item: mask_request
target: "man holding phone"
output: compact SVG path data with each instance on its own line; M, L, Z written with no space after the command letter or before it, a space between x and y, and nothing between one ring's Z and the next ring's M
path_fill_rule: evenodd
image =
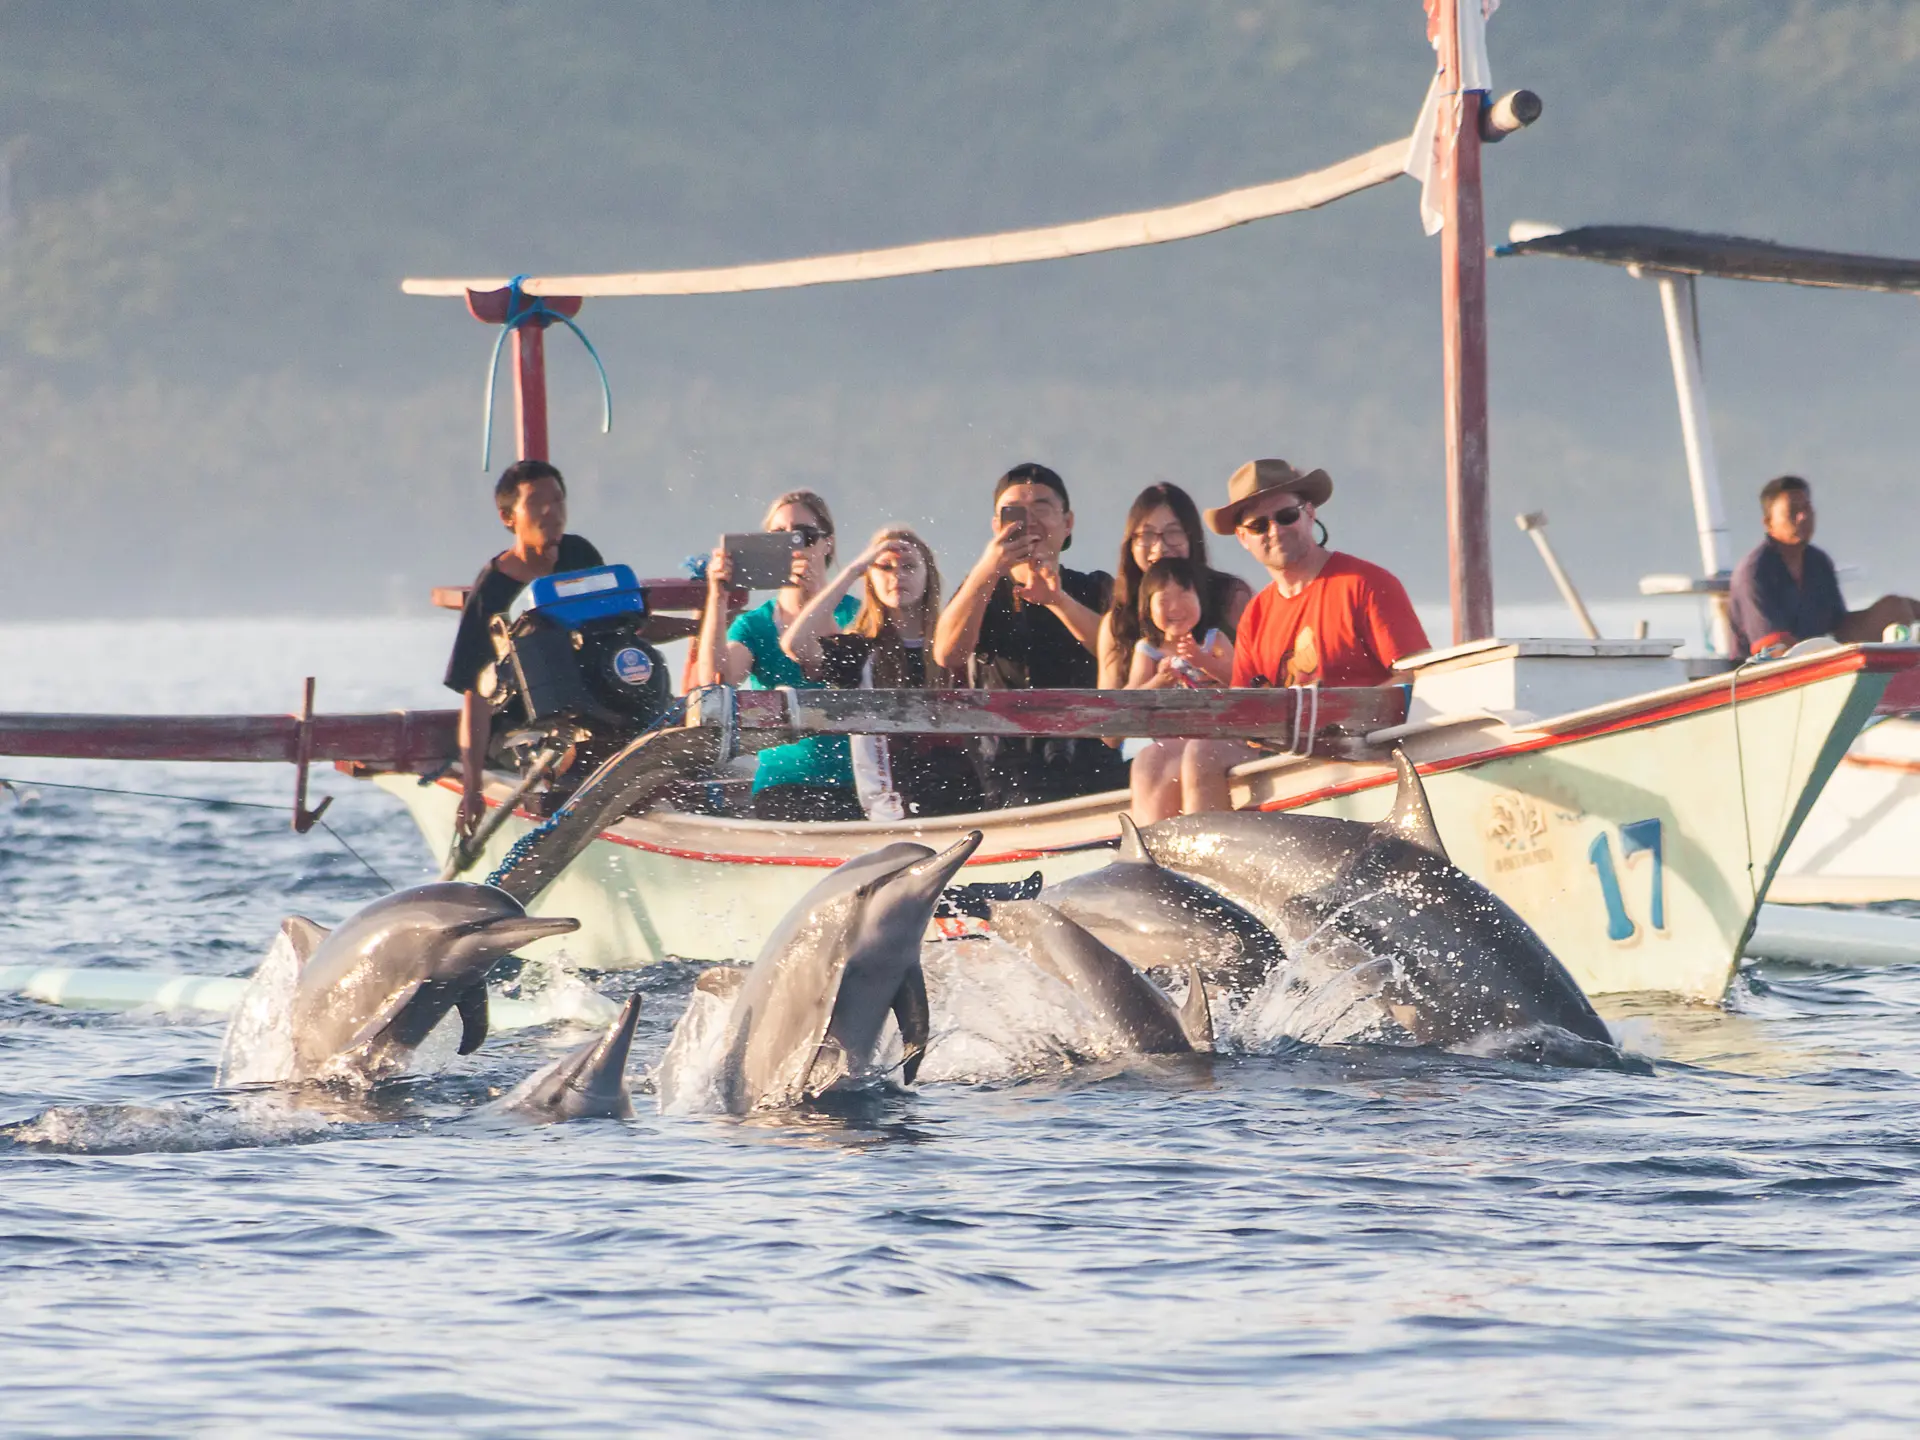
M1113 577L1102 571L1080 572L1062 567L1059 556L1071 543L1074 518L1065 482L1050 468L1031 462L1015 466L995 483L993 536L941 615L932 644L936 664L965 672L975 688L1095 688L1098 678L1096 650L1100 621L1111 600ZM1126 767L1116 751L1098 740L1032 740L983 742L983 780L989 801L998 806L1040 803L1126 786Z

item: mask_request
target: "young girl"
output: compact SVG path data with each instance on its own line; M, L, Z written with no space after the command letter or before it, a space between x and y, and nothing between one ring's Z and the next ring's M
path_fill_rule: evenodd
M1197 640L1193 631L1202 618L1198 568L1187 558L1162 558L1147 568L1140 583L1138 616L1141 636L1134 648L1127 688L1204 688L1228 686L1232 679L1234 644L1215 628ZM1146 743L1134 756L1130 774L1131 812L1136 823L1144 825L1182 813L1182 765L1190 740L1164 739Z
M947 689L952 677L932 660L931 641L940 610L940 579L933 552L912 529L897 525L878 532L869 546L809 602L782 637L783 648L810 678L838 689ZM931 735L854 738L854 767L864 809L871 819L897 820L911 816L961 813L981 808L978 777L965 742ZM835 618L836 603L864 578L864 592L858 613L840 629Z
M1223 687L1231 683L1234 657L1233 643L1216 627L1197 639L1193 632L1204 615L1197 568L1189 559L1168 557L1155 561L1142 576L1137 604L1140 637L1135 645L1126 688Z

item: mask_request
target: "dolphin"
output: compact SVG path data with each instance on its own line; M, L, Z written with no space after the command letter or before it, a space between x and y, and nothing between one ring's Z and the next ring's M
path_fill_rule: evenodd
M1289 1034L1322 1044L1369 1038L1455 1049L1510 1037L1513 1052L1585 1063L1617 1063L1610 1033L1570 975L1522 917L1448 859L1418 774L1402 752L1394 751L1399 786L1391 812L1376 825L1323 817L1256 812L1199 814L1163 821L1142 832L1143 846L1159 863L1207 884L1259 917L1286 946L1289 964L1276 979L1297 1003Z
M1187 1006L1179 1008L1135 966L1057 908L1043 901L999 902L991 907L990 923L995 933L1075 992L1126 1051L1145 1054L1175 1054L1212 1049L1212 1028L1206 993L1197 966L1188 966Z
M941 853L911 842L891 844L842 864L804 895L771 934L754 965L746 971L721 967L702 973L700 988L734 998L725 1031L718 1089L726 1108L733 1114L789 1108L870 1076L887 1014L895 1015L905 1050L903 1079L911 1085L928 1042L931 1022L919 952L942 890L983 840L978 830Z
M529 917L518 900L492 886L453 882L417 886L373 901L331 931L300 915L287 918L282 927L301 964L289 1011L295 1081L339 1078L369 1085L404 1072L413 1051L450 1011L458 1010L462 1025L461 1054L472 1053L485 1039L488 1023L485 977L493 965L527 942L579 929L577 919Z
M541 1123L579 1119L632 1118L634 1110L624 1074L641 1008L641 994L634 993L601 1037L583 1044L527 1078L499 1103L502 1110Z
M1248 992L1257 989L1286 958L1279 940L1254 914L1205 885L1159 865L1148 852L1131 817L1120 816L1122 836L1117 858L1106 866L1045 887L1039 898L1141 969L1198 967L1208 980L1231 991Z

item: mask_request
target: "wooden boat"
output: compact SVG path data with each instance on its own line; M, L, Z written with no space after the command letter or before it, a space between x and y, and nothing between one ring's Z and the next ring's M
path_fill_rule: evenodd
M1429 0L1443 73L1430 96L1432 126L1310 175L1158 211L1042 230L715 270L493 280L406 281L408 293L465 297L471 312L513 342L519 456L547 455L543 330L577 315L584 296L731 293L1048 259L1186 238L1334 201L1431 159L1441 242L1453 646L1403 662L1404 684L1363 691L1097 692L705 692L690 699L686 725L633 743L679 746L722 789L732 756L806 732L1072 736L1185 735L1261 739L1277 752L1239 768L1235 804L1371 818L1385 811L1391 746L1400 745L1426 775L1439 826L1457 861L1527 917L1591 993L1648 989L1719 999L1778 867L1830 774L1895 677L1920 661L1914 647L1840 646L1726 673L1696 674L1668 642L1495 639L1489 551L1483 231L1479 187L1480 146L1539 114L1524 91L1495 102L1472 79L1479 7ZM576 960L599 966L752 954L774 921L823 868L896 837L938 842L977 825L988 837L963 879L1002 883L1066 876L1110 859L1122 794L922 823L778 826L669 806L658 791L596 826L532 906L586 921L567 945ZM451 712L393 718L313 716L310 691L301 717L0 717L0 752L210 760L283 758L297 765L295 826L307 828L306 767L332 759L404 801L437 854L447 850L456 802ZM503 822L467 873L484 877L520 839L536 845L553 833L532 811L510 808L517 777L489 775L486 798Z
M1710 644L1730 668L1727 593L1734 556L1729 537L1701 361L1696 280L1715 278L1920 296L1920 261L1810 249L1738 237L1643 226L1589 226L1568 230L1522 222L1495 253L1504 257L1551 256L1617 265L1657 285L1665 322L1702 563L1700 576L1658 575L1642 578L1643 594L1698 594L1708 607ZM1882 714L1842 759L1784 859L1769 893L1775 903L1853 904L1920 899L1920 674L1895 678L1880 707Z

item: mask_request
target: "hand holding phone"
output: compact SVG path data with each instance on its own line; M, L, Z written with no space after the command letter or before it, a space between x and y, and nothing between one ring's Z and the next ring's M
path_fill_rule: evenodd
M804 548L805 538L796 531L772 531L723 535L721 548L727 556L730 584L750 589L776 589L793 584L796 558Z

